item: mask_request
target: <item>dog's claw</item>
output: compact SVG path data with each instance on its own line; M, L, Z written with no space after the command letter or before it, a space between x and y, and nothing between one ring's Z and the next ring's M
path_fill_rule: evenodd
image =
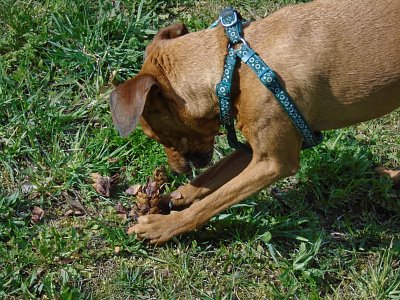
M182 193L177 190L173 191L170 195L170 197L174 200L178 200L183 198Z

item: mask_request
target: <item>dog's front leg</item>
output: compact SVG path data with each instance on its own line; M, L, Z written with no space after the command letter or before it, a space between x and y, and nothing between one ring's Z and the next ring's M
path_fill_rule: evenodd
M151 244L161 244L169 240L173 237L179 234L194 230L206 223L210 218L267 186L273 183L279 179L290 175L297 171L298 165L298 156L293 162L283 159L266 159L262 160L253 157L252 161L248 165L241 173L204 198L203 200L193 203L190 207L182 211L167 215L149 215L140 217L138 221L139 223L132 228L132 232L136 233L139 239L148 239ZM223 175L223 172L218 173Z
M210 194L239 174L248 166L251 160L252 156L251 154L243 150L237 150L219 161L205 171L188 184L180 187L174 192L168 195L167 194L163 201L172 202L173 207L186 206L191 205L194 201L203 199L206 196Z

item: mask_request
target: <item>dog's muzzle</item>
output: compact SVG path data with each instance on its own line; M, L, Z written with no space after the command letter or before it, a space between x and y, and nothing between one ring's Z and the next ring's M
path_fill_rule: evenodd
M207 167L210 163L212 158L213 152L214 151L209 151L211 152L191 152L184 155L185 159L192 163L195 168L202 168Z
M190 173L193 167L198 168L203 168L209 165L211 161L213 154L213 149L208 152L202 152L198 151L188 152L184 154L181 154L168 148L165 148L168 160L169 165L174 173L181 174L185 174Z

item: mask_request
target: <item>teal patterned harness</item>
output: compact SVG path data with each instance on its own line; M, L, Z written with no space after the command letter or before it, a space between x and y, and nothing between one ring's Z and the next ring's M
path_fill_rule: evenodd
M311 129L287 92L281 85L276 74L256 53L247 43L242 35L242 19L238 13L230 7L221 12L219 19L213 25L214 27L220 23L224 26L226 34L230 41L228 48L228 53L225 59L225 63L224 72L221 81L216 87L216 93L219 100L220 112L220 118L222 125L226 128L228 137L228 142L230 146L236 149L243 149L251 151L248 145L238 141L234 126L234 120L232 112L231 89L234 72L236 64L239 58L255 72L262 83L275 97L278 102L288 115L297 129L303 137L303 149L311 148L322 142L323 136L320 132L314 133ZM242 42L241 48L235 50L233 46Z

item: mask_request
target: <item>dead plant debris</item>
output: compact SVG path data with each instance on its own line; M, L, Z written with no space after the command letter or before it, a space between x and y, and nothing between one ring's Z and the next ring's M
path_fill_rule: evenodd
M160 206L162 199L161 195L163 194L167 181L167 177L165 173L165 169L162 167L154 169L153 176L148 178L147 182L143 185L137 184L128 188L125 193L136 197L136 202L131 211L130 214L134 219L136 219L141 216L149 214L157 214L162 213Z
M43 218L45 213L43 209L37 206L35 206L32 208L31 215L31 219L30 223L34 225L39 223Z
M119 178L120 174L116 174L110 177L103 177L101 174L97 173L93 173L92 172L91 177L93 181L92 187L93 186L97 193L103 196L108 197L110 196L110 192L111 190L117 182Z

